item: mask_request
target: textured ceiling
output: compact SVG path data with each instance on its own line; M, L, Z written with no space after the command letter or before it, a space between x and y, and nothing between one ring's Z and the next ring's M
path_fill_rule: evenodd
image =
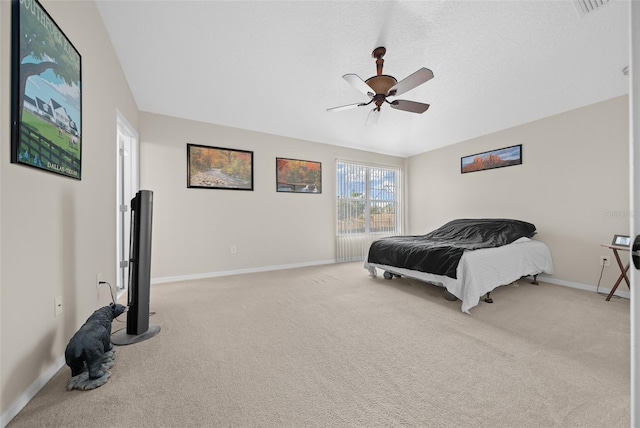
M629 78L621 72L629 63L629 1L614 0L583 17L572 0L524 1L98 1L98 6L140 111L145 111L312 141L401 156L413 155L629 93ZM434 79L398 97L432 105L423 115L399 111L383 106L377 125L366 125L370 106L329 113L327 108L369 100L340 77L352 72L364 79L377 74L371 53L376 46L386 46L384 72L401 80L423 66L433 70Z

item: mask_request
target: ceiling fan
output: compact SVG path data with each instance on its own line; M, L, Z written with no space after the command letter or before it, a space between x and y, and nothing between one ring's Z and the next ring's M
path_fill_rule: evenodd
M433 72L423 67L399 82L392 76L382 74L384 61L383 57L386 52L386 48L382 47L377 47L372 53L372 57L376 58L377 75L369 78L365 81L355 74L346 74L342 77L349 83L358 90L369 97L369 102L356 103L327 109L327 111L339 111L357 107L362 107L374 103L376 107L369 113L374 115L376 119L381 107L385 103L396 109L420 114L424 112L429 108L428 104L405 100L388 100L388 97L394 97L402 94L426 82L434 77Z

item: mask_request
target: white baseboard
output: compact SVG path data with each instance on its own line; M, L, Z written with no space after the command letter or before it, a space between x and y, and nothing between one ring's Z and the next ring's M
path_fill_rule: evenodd
M65 364L65 357L63 356L57 359L49 369L45 372L34 382L30 386L21 396L16 399L0 417L0 426L5 427L29 402L53 377Z
M324 261L307 262L292 264L259 267L226 271L211 272L205 273L176 276L155 278L151 280L151 284L156 284L189 280L203 279L217 277L227 276L250 273L257 273L278 270L283 270L296 268L331 264L335 264L337 260L322 260Z
M597 291L601 293L608 294L611 290L611 288L597 288L596 286L590 285L567 281L555 278L544 274L540 274L537 278L541 281L550 283L593 292ZM630 298L630 293L627 291L621 291L622 282L614 294L616 296L628 299Z

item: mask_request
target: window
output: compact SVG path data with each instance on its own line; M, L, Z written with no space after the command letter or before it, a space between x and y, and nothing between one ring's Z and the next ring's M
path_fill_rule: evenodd
M337 236L380 234L378 235L394 235L401 234L401 169L396 167L387 167L355 163L338 160L337 165Z

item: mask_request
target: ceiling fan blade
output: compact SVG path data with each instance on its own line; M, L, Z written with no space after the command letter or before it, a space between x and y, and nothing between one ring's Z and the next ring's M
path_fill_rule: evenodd
M368 85L358 75L354 74L346 74L342 77L355 88L359 91L371 98L375 95L372 88Z
M391 107L395 109L416 113L421 113L425 112L429 108L429 104L426 104L412 101L404 100L395 100L392 102L390 102Z
M367 103L355 103L353 104L345 105L327 109L327 111L338 111L347 110L353 108L367 105Z
M390 88L387 95L390 96L395 96L403 94L433 78L434 76L432 71L426 68L422 68L412 74L399 82L395 85Z
M369 126L376 125L380 116L380 111L378 107L375 107L374 109L370 111L367 117L366 125Z

